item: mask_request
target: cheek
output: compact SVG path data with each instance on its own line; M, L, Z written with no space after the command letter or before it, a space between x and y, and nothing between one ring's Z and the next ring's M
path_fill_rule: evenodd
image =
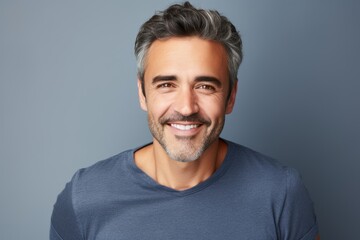
M167 112L171 105L171 101L168 99L161 98L157 98L153 96L152 96L148 98L148 103L147 108L148 106L148 112L151 113L155 117L160 117L164 115Z
M201 101L199 101L199 105L202 112L206 114L208 117L213 119L213 121L217 118L222 118L225 114L225 102L223 98L219 97L220 98L214 98L204 99Z

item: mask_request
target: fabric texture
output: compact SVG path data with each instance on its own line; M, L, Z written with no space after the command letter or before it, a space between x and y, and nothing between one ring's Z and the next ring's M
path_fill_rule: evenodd
M273 239L302 240L314 240L318 230L312 202L298 172L292 168L287 167L272 159L243 146L227 141L228 151L223 163L210 178L194 187L183 191L177 191L157 183L135 165L134 156L135 149L126 151L110 158L99 162L90 167L78 171L59 196L55 204L51 220L50 240L87 239L105 239L109 240L136 239L160 240L187 239L225 240L230 239L268 240Z

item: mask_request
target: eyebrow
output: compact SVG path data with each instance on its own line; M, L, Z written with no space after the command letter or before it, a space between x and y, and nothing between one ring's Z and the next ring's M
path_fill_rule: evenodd
M218 78L210 76L199 76L195 78L195 82L207 82L215 84L217 87L221 87L222 85L222 83ZM176 81L177 79L178 78L174 75L157 75L159 76L155 76L152 81L152 84L156 84L157 82L166 81Z
M155 76L152 80L152 84L156 84L157 82L166 81L173 81L177 80L177 77L174 75L157 75L159 76Z

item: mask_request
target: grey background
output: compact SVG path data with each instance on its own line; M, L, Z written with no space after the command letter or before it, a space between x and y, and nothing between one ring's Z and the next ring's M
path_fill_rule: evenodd
M0 0L0 235L0 239L47 239L51 212L57 195L78 168L85 167L119 152L142 144L151 140L147 127L146 116L140 109L137 102L135 60L133 56L133 43L139 26L155 12L168 6L171 1L20 1ZM360 173L360 115L359 111L360 41L360 3L354 0L305 1L265 0L201 1L192 1L197 6L216 9L227 16L237 27L243 36L245 57L239 73L239 88L235 111L227 119L227 124L222 136L258 150L300 170L314 202L323 239L360 239Z

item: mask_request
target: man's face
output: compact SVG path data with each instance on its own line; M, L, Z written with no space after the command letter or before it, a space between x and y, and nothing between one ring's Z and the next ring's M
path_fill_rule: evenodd
M159 143L171 159L183 162L193 161L199 158L207 148L218 139L224 125L225 115L231 112L233 107L236 93L236 83L229 98L229 78L226 52L223 46L218 43L201 39L197 37L182 37L155 41L151 46L148 53L145 69L144 83L146 97L142 94L140 80L138 83L140 103L143 110L147 111L149 127L154 139L154 143Z

